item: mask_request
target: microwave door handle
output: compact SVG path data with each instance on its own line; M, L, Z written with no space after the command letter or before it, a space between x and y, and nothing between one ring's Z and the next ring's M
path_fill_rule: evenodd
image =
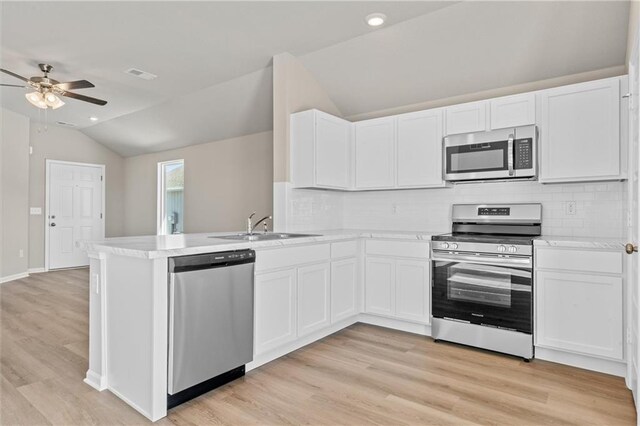
M510 133L508 140L508 154L507 152L508 158L508 172L509 176L513 176L514 174L514 135Z

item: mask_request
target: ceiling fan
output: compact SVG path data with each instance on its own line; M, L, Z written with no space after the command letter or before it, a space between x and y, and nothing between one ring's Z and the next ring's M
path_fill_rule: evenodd
M44 74L44 76L35 76L30 78L26 78L10 71L0 68L0 72L10 75L25 82L27 85L0 84L0 86L9 87L31 88L36 91L24 95L28 101L35 106L42 109L52 108L57 109L65 104L58 96L67 97L102 106L107 105L106 101L71 92L68 90L89 88L96 87L87 80L81 80L62 83L48 77L53 68L50 64L39 64L39 68Z

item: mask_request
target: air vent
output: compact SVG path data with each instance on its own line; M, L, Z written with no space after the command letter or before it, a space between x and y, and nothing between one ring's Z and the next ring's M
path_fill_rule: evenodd
M127 70L126 69L125 73L132 75L145 80L152 80L158 77L156 75L148 72L133 68L131 68Z
M56 123L59 125L67 127L76 127L76 125L75 124L62 121L57 121Z

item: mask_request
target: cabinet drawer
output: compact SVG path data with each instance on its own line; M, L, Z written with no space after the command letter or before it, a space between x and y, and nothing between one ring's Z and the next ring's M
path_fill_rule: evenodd
M260 250L256 250L256 261L255 268L256 272L295 266L301 264L320 262L325 261L330 259L330 244L317 244L313 245L293 246L284 248Z
M536 268L563 270L570 270L582 272L591 272L613 274L621 274L623 271L623 258L621 252L607 251L597 251L573 249L555 249L537 248L535 254Z
M354 240L355 241L347 241L341 242L331 243L331 259L350 257L357 257L358 242Z
M386 256L403 257L420 258L427 259L429 256L429 242L390 241L388 240L371 240L366 242L366 254L371 255Z

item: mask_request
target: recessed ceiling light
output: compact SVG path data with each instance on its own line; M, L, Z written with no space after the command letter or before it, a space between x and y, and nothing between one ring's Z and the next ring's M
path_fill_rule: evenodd
M367 16L366 19L367 24L372 27L377 27L383 25L386 19L387 18L385 14L379 13L372 13Z
M98 121L98 118L94 116L89 117L90 120L96 122L94 121Z

